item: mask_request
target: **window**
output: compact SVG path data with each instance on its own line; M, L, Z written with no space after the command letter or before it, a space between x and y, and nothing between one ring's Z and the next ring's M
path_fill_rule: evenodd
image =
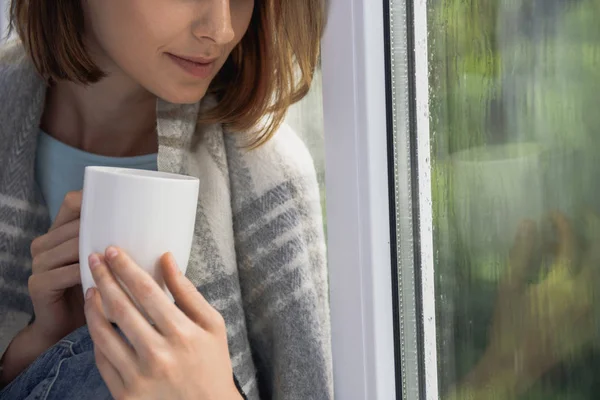
M322 92L322 74L319 68L315 74L314 80L308 95L300 102L292 106L289 111L286 121L303 140L307 146L313 158L319 184L320 190L321 203L324 215L325 230L326 228L326 207L325 184L325 160L324 137L323 107Z
M579 400L595 398L600 389L600 289L600 169L600 112L596 111L600 92L600 7L595 0L382 0L331 0L321 68L309 97L291 109L287 121L303 138L315 159L323 200L326 174L331 307L336 395L342 399L470 400L475 399Z
M592 0L563 1L429 0L426 5L409 0L407 4L390 0L390 93L395 101L391 111L408 119L395 118L394 144L397 151L407 146L408 152L396 156L395 182L411 196L396 199L399 279L399 299L403 313L398 332L405 349L398 373L404 399L592 399L600 388L600 303L598 298L600 279L600 134L600 113L596 110L600 94L600 7Z
M7 29L8 27L8 13L9 1L7 0L0 0L0 43L2 43L5 38Z

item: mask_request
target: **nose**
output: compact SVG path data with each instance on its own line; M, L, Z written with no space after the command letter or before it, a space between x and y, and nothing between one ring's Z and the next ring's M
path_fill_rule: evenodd
M230 0L205 0L200 2L201 8L198 19L193 26L193 35L201 39L209 39L220 45L224 45L229 43L234 40L235 34L232 23Z

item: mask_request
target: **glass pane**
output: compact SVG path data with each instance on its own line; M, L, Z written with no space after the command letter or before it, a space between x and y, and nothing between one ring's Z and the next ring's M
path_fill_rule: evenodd
M325 164L324 131L323 109L322 88L322 78L321 71L319 68L315 74L314 80L308 95L301 101L290 108L286 121L303 140L307 146L314 160L320 190L322 207L324 215L325 231L326 229Z
M6 31L8 27L8 14L9 0L0 0L0 43L1 43L5 40L6 32Z
M428 9L430 113L437 322L438 376L441 399L593 399L600 393L600 289L600 159L600 111L600 2L593 0L429 0Z

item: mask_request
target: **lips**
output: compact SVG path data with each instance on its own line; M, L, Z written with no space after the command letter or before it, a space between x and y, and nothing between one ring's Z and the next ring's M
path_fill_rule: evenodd
M210 64L215 62L218 58L206 58L198 57L184 56L176 55L169 53L167 53L171 56L182 60L191 62L199 64Z
M216 58L209 59L209 58L192 57L186 56L180 56L174 55L170 53L166 53L171 60L184 71L196 78L206 79L212 76L215 68L215 64Z

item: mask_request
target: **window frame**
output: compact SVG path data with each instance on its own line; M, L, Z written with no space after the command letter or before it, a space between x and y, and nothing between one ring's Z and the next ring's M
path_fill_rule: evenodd
M434 278L433 217L431 182L427 24L427 0L331 0L329 19L323 43L323 83L329 252L334 368L336 397L371 400L396 398L433 400L439 398L438 384Z
M388 171L386 68L384 25L384 2L369 0L332 0L329 5L329 18L323 42L322 58L327 208L330 290L334 373L336 398L373 400L396 398L393 309L392 268L390 225L390 191Z
M427 23L427 0L383 0L387 6L388 70L388 90L390 121L389 137L392 181L390 185L394 188L392 215L395 244L395 276L394 295L399 316L396 321L397 373L398 397L405 399L438 399L434 277L433 216L431 189L431 166L430 162Z
M415 111L413 115L415 135L416 160L415 171L418 180L419 240L419 264L416 268L420 269L419 273L420 281L420 309L422 328L422 368L423 372L421 397L427 400L438 400L440 396L438 384L436 308L435 301L435 279L434 270L435 250L433 240L433 211L431 179L431 173L432 169L431 158L429 96L429 69L428 60L429 56L428 39L428 15L427 0L406 0L410 10L408 23L412 41L409 40L409 50L414 56L414 69L408 79L414 79L414 107Z

